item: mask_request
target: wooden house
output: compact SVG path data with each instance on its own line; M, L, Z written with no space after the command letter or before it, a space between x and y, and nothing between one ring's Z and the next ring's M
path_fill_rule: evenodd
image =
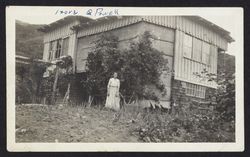
M216 84L200 78L193 74L197 72L199 73L205 69L210 73L217 74L217 58L218 52L227 51L228 44L234 41L229 32L203 18L196 16L111 16L95 19L79 16L69 16L52 23L40 29L41 31L45 32L44 39L44 48L43 59L46 61L51 61L63 55L70 55L73 59L75 73L83 73L86 69L86 60L89 52L93 46L93 42L98 38L101 33L111 32L119 38L119 46L121 49L128 48L130 41L137 40L140 35L146 31L149 31L156 37L152 39L153 47L165 53L164 57L168 59L169 68L174 72L172 75L167 74L162 76L162 81L165 83L167 91L167 95L161 98L162 105L169 105L170 100L174 98L181 91L178 91L180 86L185 89L184 95L188 97L203 99L205 98L207 89L211 89L216 88Z

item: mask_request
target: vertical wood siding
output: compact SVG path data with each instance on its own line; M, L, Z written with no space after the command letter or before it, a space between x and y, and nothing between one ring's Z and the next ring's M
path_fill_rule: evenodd
M200 78L193 74L197 72L200 73L203 71L204 67L210 73L218 74L217 73L217 47L213 45L211 45L210 50L210 61L211 61L210 65L207 65L200 62L195 61L191 59L183 57L183 50L184 32L177 30L176 29L175 39L176 37L175 48L174 63L175 75L175 79L185 81L191 83L202 85L204 86L215 87L215 83L211 82L209 82Z
M78 32L78 38L81 37L96 34L98 33L107 31L132 24L140 21L144 21L155 24L179 30L191 35L197 38L212 44L224 50L227 50L227 40L214 31L209 27L204 24L202 26L201 22L197 22L192 20L188 17L182 16L128 16L120 19L112 19L97 23L93 24L91 24L82 29Z
M69 36L75 32L69 28L71 28L71 27L76 25L80 23L78 21L74 21L76 22L73 22L69 24L65 25L54 30L45 34L44 37L44 43L52 41L58 39L63 38Z
M162 52L167 56L173 56L174 48L174 37L175 31L172 29L152 24L144 22L140 22L132 25L130 25L127 27L121 27L117 29L111 31L105 32L107 33L111 33L116 36L119 37L119 45L118 45L120 49L128 49L131 41L134 40L138 40L139 35L145 32L146 31L150 31L154 36L151 41L152 41L152 46L158 50ZM90 35L78 38L76 63L77 69L78 72L82 72L85 71L85 65L88 53L94 45L92 43L98 39L100 34L93 34L95 35Z
M72 56L73 57L74 57L76 42L77 42L76 39L76 34L71 34L69 38L69 46L68 55Z

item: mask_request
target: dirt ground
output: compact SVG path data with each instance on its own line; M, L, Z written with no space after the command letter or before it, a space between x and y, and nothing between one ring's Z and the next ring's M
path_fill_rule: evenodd
M131 115L123 116L118 121L114 122L116 112L109 110L105 109L91 108L80 107L58 106L32 105L16 105L16 142L138 142L137 136L132 134L131 128L133 128L135 124L131 122Z
M170 142L194 142L198 141L203 142L231 142L235 141L235 135L233 130L230 131L230 125L226 126L228 123L223 124L223 125L218 122L211 123L211 125L207 126L208 124L201 125L195 121L191 121L192 116L180 120L181 116L179 116L163 113L148 113L138 107L132 106L128 106L120 111L116 112L105 108L77 106L45 105L34 105L36 104L29 105L16 105L16 142L95 142L152 142L164 140ZM184 122L192 122L189 126L195 130L189 129L184 126L186 126ZM221 129L214 130L213 127L217 127L219 124ZM164 126L169 126L165 128Z

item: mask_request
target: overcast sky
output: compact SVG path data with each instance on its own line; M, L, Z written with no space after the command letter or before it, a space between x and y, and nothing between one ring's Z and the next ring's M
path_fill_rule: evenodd
M121 15L197 15L202 17L208 20L230 32L232 37L235 39L235 42L229 44L228 51L227 53L235 55L237 53L243 51L243 32L241 27L241 23L243 27L243 20L242 22L243 15L243 11L239 8L138 8L130 8L112 7L106 8L104 6L102 13L112 11ZM72 11L70 15L74 14L75 10L76 15L87 16L93 18L102 17L94 14L96 10L101 7L12 7L8 10L11 10L16 19L33 24L48 24L69 15L64 15L58 14L58 11ZM92 9L92 16L85 14L90 10L88 9Z

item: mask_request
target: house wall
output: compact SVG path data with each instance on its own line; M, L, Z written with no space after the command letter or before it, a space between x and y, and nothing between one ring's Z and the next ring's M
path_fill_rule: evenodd
M131 41L139 39L139 35L145 32L146 31L150 31L154 36L152 39L152 46L160 51L161 51L167 56L171 57L173 56L174 44L174 37L175 39L174 33L175 35L174 30L164 27L144 22L141 22L134 24L124 27L110 31L104 32L105 33L111 33L119 38L120 43L119 44L119 48L124 49L129 48L129 45ZM77 54L76 60L77 72L83 72L87 69L85 65L88 53L89 53L94 46L94 41L95 41L100 37L100 33L92 35L84 36L78 38L77 45L77 50L76 54Z
M86 60L89 52L93 49L94 45L94 42L100 37L100 33L92 35L88 36L85 36L78 38L77 47L77 52L76 62L77 72L84 72L86 69ZM121 49L125 49L129 47L129 43L133 40L135 40L139 37L137 37L140 32L139 27L140 29L141 24L137 23L126 27L124 27L103 33L111 33L119 38L120 41L119 46Z

